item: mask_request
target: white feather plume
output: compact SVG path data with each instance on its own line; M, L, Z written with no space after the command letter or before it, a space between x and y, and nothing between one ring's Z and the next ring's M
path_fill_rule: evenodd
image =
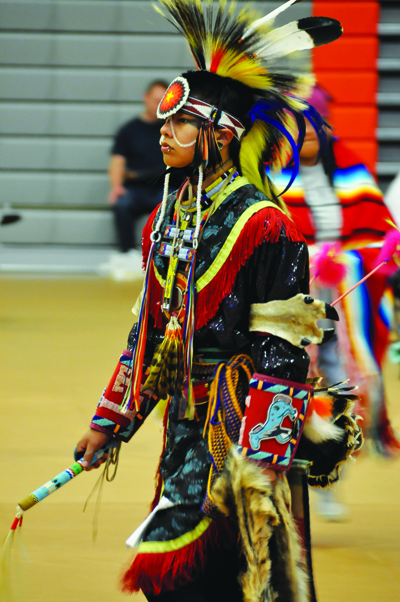
M309 440L316 444L320 443L327 440L341 441L345 435L345 431L337 426L322 418L314 411L306 420L303 433Z
M271 60L286 56L293 52L311 49L314 47L314 42L311 36L304 30L298 28L298 22L294 21L284 26L275 29L265 36L263 40L263 44L257 49L257 56L265 60Z
M292 5L298 2L300 2L303 0L288 0L287 2L269 13L265 16L253 22L244 32L243 39L258 28L273 24L273 23L278 15L288 9Z

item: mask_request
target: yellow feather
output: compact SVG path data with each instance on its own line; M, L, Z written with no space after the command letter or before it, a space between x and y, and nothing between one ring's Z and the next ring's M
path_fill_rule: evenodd
M267 88L270 83L270 79L266 70L259 62L246 56L238 58L238 54L232 50L228 50L224 54L216 71L217 74L223 77L229 77L239 81L251 87L264 89Z
M239 158L242 172L249 182L255 185L257 189L266 194L268 198L272 199L274 191L273 186L268 180L266 176L262 177L259 168L259 164L268 139L268 130L271 126L260 120L255 120L251 129L242 140ZM285 213L290 215L283 200L279 197L279 206Z
M245 136L242 141L239 158L242 171L242 174L247 178L249 182L255 185L260 191L265 192L264 183L262 180L258 167L262 152L265 146L265 141L267 137L267 125L263 122L256 120L251 129Z

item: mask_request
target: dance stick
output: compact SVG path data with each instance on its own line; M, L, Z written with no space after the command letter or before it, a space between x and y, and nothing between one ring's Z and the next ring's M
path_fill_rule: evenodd
M356 288L364 282L378 270L386 264L388 263L388 261L384 261L381 263L370 272L358 282L329 305L333 306L335 305Z
M82 472L84 469L82 465L83 460L79 458L79 460L63 471L19 502L17 509L25 511L37 504L52 493L60 488ZM116 441L113 440L95 453L89 467L96 463L103 455L105 453L115 446Z
M319 274L315 273L310 280L309 284L310 288L311 286L317 277L318 275Z
M17 507L17 512L3 546L0 556L0 598L6 600L11 600L10 585L10 573L11 551L16 530L22 526L23 513L60 488L82 472L84 468L82 464L83 460L84 451L80 452L75 449L74 456L77 461L23 499L19 503ZM119 443L115 440L111 440L109 443L95 453L88 467L93 465L102 457L104 453L109 452Z

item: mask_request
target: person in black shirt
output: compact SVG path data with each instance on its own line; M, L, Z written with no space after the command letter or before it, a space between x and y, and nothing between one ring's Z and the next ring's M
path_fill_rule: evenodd
M156 111L159 103L169 85L160 79L150 83L143 97L145 109L139 117L133 119L122 126L116 135L112 149L112 156L109 167L109 177L111 186L109 201L113 207L120 251L125 254L136 246L140 246L140 241L134 240L134 221L140 216L151 212L162 200L162 182L153 182L165 169L163 158L159 144L161 123L157 118Z

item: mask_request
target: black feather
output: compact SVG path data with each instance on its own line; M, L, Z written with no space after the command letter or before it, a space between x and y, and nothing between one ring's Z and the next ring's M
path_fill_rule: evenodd
M306 17L298 21L298 26L299 30L305 30L311 38L315 47L316 47L333 42L341 36L344 31L340 22L334 19L327 17Z

